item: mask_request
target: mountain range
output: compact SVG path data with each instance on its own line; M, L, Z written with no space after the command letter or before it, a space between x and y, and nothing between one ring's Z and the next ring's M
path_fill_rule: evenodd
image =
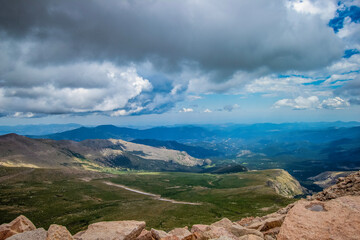
M317 185L313 185L309 178L326 171L339 171L360 170L360 122L333 122L331 123L288 123L278 124L266 123L246 125L242 124L208 125L160 127L145 129L137 129L105 125L94 127L83 127L53 134L37 136L28 136L34 138L46 138L56 140L65 140L82 141L86 139L120 139L151 146L187 152L191 156L197 158L210 158L213 164L217 165L238 164L257 170L278 168L285 169L298 179L302 184L311 189L318 191Z

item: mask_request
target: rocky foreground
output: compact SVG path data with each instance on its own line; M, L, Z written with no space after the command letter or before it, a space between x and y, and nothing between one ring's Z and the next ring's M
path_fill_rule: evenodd
M339 178L336 184L309 198L300 200L274 213L261 217L251 217L242 219L235 223L226 218L210 225L194 224L191 229L187 227L174 229L168 232L153 229L145 230L146 223L139 221L122 221L100 222L89 225L87 230L78 233L72 236L66 227L54 224L50 226L48 230L41 228L36 228L32 222L24 216L19 216L10 223L0 225L0 239L15 240L84 240L206 240L210 239L227 240L259 240L263 239L270 240L276 239L283 240L323 240L327 239L356 240L360 239L360 171L343 178Z

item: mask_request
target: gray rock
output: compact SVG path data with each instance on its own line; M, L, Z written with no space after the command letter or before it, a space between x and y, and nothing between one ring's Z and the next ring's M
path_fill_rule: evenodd
M46 240L47 235L47 231L46 230L42 228L39 228L31 231L27 231L22 233L19 233L8 238L6 239L9 240Z

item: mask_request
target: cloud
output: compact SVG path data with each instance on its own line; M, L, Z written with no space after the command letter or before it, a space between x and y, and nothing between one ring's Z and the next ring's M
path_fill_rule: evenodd
M137 74L136 70L132 67L124 68L119 68L110 63L92 63L84 62L69 65L51 66L44 68L29 68L22 66L16 66L8 71L4 71L1 75L2 82L1 83L2 87L0 93L0 110L3 112L27 112L45 114L80 113L85 112L105 112L123 108L127 105L129 100L152 90L152 86L150 82Z
M289 107L295 110L316 109L324 108L327 109L342 109L350 106L350 104L345 100L339 97L329 98L325 99L321 102L317 96L311 96L306 98L301 96L300 96L294 99L282 99L276 102L273 106L273 107L278 108L285 107Z
M360 76L348 82L343 86L342 87L337 89L333 92L336 92L334 93L340 95L348 99L348 101L352 104L360 105Z
M330 109L342 109L350 106L349 102L339 97L334 97L336 98L330 98L323 100L320 106L323 108Z
M232 112L234 110L239 108L239 105L238 104L235 104L231 105L227 105L223 107L223 110L228 112Z
M195 95L189 95L187 98L191 101L202 99L203 99L203 97Z
M343 28L336 34L328 24L338 8L336 1L289 1L285 0L273 1L202 0L198 1L185 0L161 1L123 0L95 1L81 0L75 2L71 0L38 0L29 5L26 0L2 1L0 12L0 116L18 113L40 116L48 114L73 114L98 113L113 116L136 115L167 112L184 99L195 100L198 95L210 93L227 93L286 92L303 90L299 85L316 80L316 78L277 78L282 74L305 72L309 74L331 66L340 68L343 64L349 69L358 69L357 53L346 60L341 60L345 48L357 49L359 24L344 21ZM311 95L321 96L311 87L306 87ZM225 111L233 111L230 105ZM287 99L291 96L282 96Z
M185 112L183 113L191 112L195 111L191 108L183 108L178 112Z
M322 19L326 20L330 20L334 15L336 11L338 6L337 5L338 1L332 0L296 0L294 1L289 1L289 7L291 7L297 11L303 13L308 14L319 15Z
M36 116L32 113L30 112L27 113L17 112L13 114L12 117L19 118L32 118Z
M319 98L315 96L311 96L307 98L305 98L301 96L300 96L294 99L282 99L278 101L273 105L275 108L286 107L290 107L296 110L311 109L319 108L317 107L320 105Z
M26 1L8 1L2 5L0 28L6 38L18 41L29 39L28 47L32 54L26 56L28 63L44 65L77 61L85 59L92 61L111 61L121 65L128 62L141 62L149 60L160 70L170 72L180 70L183 64L192 65L206 72L213 72L212 78L222 82L228 79L238 70L251 71L262 67L274 71L294 69L301 70L312 69L325 66L342 56L342 44L333 32L317 14L307 14L288 7L284 1L269 2L265 0L255 1L215 0L194 2L190 0L178 1L120 1L93 1L81 0L74 4L71 0L55 1L39 0L29 6ZM14 12L18 14L8 14Z
M213 112L209 109L206 109L205 108L204 113L210 113Z

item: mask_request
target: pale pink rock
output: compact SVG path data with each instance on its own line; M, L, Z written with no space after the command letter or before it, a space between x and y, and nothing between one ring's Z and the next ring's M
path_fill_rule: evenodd
M142 231L145 227L145 222L139 221L112 221L108 222L100 222L89 225L88 229L84 231L77 233L79 234L74 235L74 239L79 240L132 240L139 236Z
M263 233L260 232L260 231L253 229L249 229L237 224L234 224L229 231L234 235L237 237L240 237L246 235L254 235L258 236L262 238L264 237Z
M265 219L265 220L253 223L251 225L247 226L247 228L256 229L262 232L266 231L273 228L280 227L281 227L282 224L285 218L285 215L277 215L279 216L270 217Z
M193 234L186 228L176 228L167 233L170 235L175 236L182 240L187 238L191 236Z
M203 232L201 236L205 239L217 239L221 237L227 237L225 238L236 240L236 236L235 236L230 232L224 228L222 227L218 227L214 226L209 228L211 229L209 231Z
M226 236L221 236L221 237L214 239L210 239L213 240L233 240L233 238L230 238ZM207 240L207 239L206 238L206 240Z
M221 238L232 239L238 239L239 237L251 234L256 235L263 238L263 234L261 232L254 229L249 229L242 226L236 223L231 222L229 219L225 218L208 226L206 225L194 225L192 229L193 234L194 233L200 233L201 237L204 239L217 239Z
M35 230L36 228L35 226L29 219L22 215L19 216L9 223L0 225L0 240L3 240L18 233L22 233L22 232Z
M172 235L159 239L162 240L181 240L179 237Z
M159 240L163 238L169 237L170 235L166 233L167 232L161 230L151 229L151 233L153 238L157 240Z
M254 221L255 217L254 217L250 216L252 217L247 217L243 218L240 220L236 222L238 224L246 227L246 226L250 224Z
M280 227L274 227L276 228L272 228L264 232L263 233L265 237L267 236L272 238L276 238L276 237L278 234L280 230Z
M246 235L239 238L239 240L263 240L263 238L252 234L248 235Z
M263 238L266 240L277 240L271 236L267 235Z
M152 233L149 231L145 229L143 229L139 236L135 239L138 240L154 240L153 236L152 238Z
M191 231L192 233L197 232L204 232L209 230L210 229L209 225L197 224L196 224L192 226Z
M74 240L74 239L71 234L67 229L66 227L59 225L53 224L49 227L46 240Z
M222 219L221 220L210 225L210 227L224 227L226 229L231 228L231 227L233 224L234 223L227 218L224 218Z
M330 239L353 240L358 240L360 231L360 196L345 196L325 202L321 202L316 200L312 201L300 200L294 206L288 213L277 237L278 240L326 240Z

